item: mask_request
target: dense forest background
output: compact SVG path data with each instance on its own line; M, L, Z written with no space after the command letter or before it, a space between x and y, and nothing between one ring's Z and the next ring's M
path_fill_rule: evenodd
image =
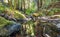
M60 2L59 0L16 0L16 1L15 0L1 0L1 1L4 5L8 5L8 7L10 7L10 8L15 9L17 10L18 9L19 11L23 11L24 13L29 15L30 13L33 13L39 11L41 12L40 10L43 10L43 13L45 13L45 16L47 13L48 15L51 13L52 14L54 13L54 11L56 12L56 11L59 11L57 10L57 7L59 10L60 6L59 6L59 2ZM52 11L52 12L49 12ZM55 9L56 9L56 10ZM53 12L53 13L52 13Z
M8 36L8 37L13 37L14 36L14 37L18 37L19 36L19 37L47 37L50 36L50 37L57 37L57 35L59 35L60 33L58 29L58 26L60 26L59 18L60 19L60 0L0 0L0 36L2 37L3 36L3 37L7 37ZM59 19L56 21L57 18ZM12 34L12 33L14 33ZM13 35L13 34L15 34ZM11 36L12 35L12 36ZM48 36L47 35L48 35ZM60 37L60 36L59 37Z

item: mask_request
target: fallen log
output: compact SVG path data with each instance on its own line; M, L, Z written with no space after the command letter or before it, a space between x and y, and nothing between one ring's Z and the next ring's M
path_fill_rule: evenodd
M60 15L54 15L52 16L48 16L38 17L38 19L42 22L58 22L59 24L60 20Z

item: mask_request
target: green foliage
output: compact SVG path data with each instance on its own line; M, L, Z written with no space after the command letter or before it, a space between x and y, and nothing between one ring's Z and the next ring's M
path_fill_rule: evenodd
M1 14L2 12L8 15L10 15L11 14L13 18L20 19L21 18L26 18L24 14L23 15L21 11L11 9L11 8L6 7L2 9L5 9L3 11L1 10L2 11ZM6 12L5 13L5 11L6 11ZM15 17L13 17L13 16L14 16Z
M0 8L0 13L5 10L5 8L1 3Z
M30 15L29 14L31 13L31 9L26 9L26 14Z
M34 36L34 23L32 21L28 21L26 25L27 25L26 28L26 33L32 36Z
M50 3L52 3L52 0L43 0L43 3L42 6L43 4L42 8L47 8Z
M8 25L11 25L15 22L11 21L4 19L6 18L0 17L0 35L3 36L1 35L5 36L9 34L5 28L4 27Z
M6 18L0 17L0 30L2 28L6 25L13 23L14 22L4 19Z
M53 8L52 11L56 12L60 12L60 8Z
M33 8L29 9L26 9L26 14L30 15L30 14L35 12L35 9Z
M48 12L48 16L49 14L50 16L55 14L56 13L60 12L60 9L58 8L54 8L52 9Z
M26 18L25 15L20 12L16 10L14 13L14 17L18 19L22 18Z
M54 12L52 11L51 11L46 15L52 16L50 15L54 15Z
M33 1L31 4L31 7L27 9L26 10L26 14L30 15L30 14L35 12L37 8L36 7L35 3Z

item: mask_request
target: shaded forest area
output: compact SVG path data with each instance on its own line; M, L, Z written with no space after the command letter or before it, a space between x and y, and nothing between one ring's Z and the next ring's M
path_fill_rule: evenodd
M60 37L60 0L0 0L0 37Z

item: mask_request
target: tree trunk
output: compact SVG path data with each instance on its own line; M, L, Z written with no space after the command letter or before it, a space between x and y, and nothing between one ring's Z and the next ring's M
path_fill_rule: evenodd
M25 0L23 0L24 4L23 2L24 6L24 14L25 12Z
M42 0L38 0L37 3L38 7L38 11L42 6Z

